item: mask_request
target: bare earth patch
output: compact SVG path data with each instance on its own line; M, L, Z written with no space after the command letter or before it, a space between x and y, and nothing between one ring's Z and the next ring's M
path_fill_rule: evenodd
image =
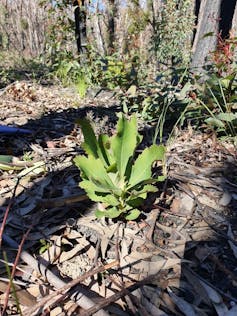
M104 94L95 98L80 100L73 90L54 86L42 86L26 82L13 83L0 92L0 105L1 125L15 125L33 131L30 135L0 135L1 155L13 155L15 160L1 166L0 189L0 217L4 227L0 267L0 305L7 305L6 315L28 315L192 315L209 315L228 316L237 314L237 276L236 272L237 256L237 237L236 222L237 200L237 151L231 144L219 142L214 136L195 132L191 129L180 132L168 145L166 166L168 179L160 186L158 194L150 196L143 208L142 217L136 222L125 222L95 219L93 212L96 206L90 202L78 186L80 175L72 160L81 150L82 135L76 123L77 118L87 115L95 125L97 133L112 133L116 120L117 102L109 95ZM7 303L7 295L9 275L6 270L6 260L14 272L13 281L15 289L9 287L10 295ZM20 256L18 264L14 264L18 248Z

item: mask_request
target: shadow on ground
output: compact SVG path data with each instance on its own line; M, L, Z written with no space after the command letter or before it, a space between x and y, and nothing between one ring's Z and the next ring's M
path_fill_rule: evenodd
M26 249L33 246L38 250L40 248L39 239L46 240L55 233L65 229L68 220L76 218L88 210L90 205L87 201L65 204L57 207L38 202L47 199L65 198L83 194L78 186L79 178L79 171L69 163L71 158L81 151L80 142L77 137L79 132L78 127L74 125L77 118L85 117L88 112L92 112L94 119L99 123L105 116L109 118L103 128L112 131L113 127L117 120L116 114L118 106L108 108L100 107L89 107L65 110L58 113L50 113L36 120L30 120L23 127L34 131L33 136L0 136L0 147L3 154L10 153L17 156L31 150L30 144L38 144L45 151L40 158L45 161L48 169L48 173L35 176L28 182L20 183L21 193L13 201L4 232L19 243L26 230L32 226L32 230L25 244ZM174 223L179 227L178 217L186 222L182 231L188 240L185 246L184 256L185 260L181 267L181 276L176 285L169 284L177 267L166 272L168 287L159 291L161 300L159 307L166 311L167 315L188 315L188 306L193 308L195 315L219 315L221 309L230 309L232 304L237 303L236 290L237 278L236 267L237 263L236 222L236 199L232 198L222 211L206 205L193 196L193 192L188 192L194 200L194 207L191 217L183 218L180 214L176 214ZM221 167L215 176L205 174L204 178L210 177L212 181L218 180L215 186L219 186L219 196L226 193L233 197L236 191L236 161L229 167ZM11 199L15 179L14 175L2 173L1 181L12 181L8 188L10 195L5 191L7 198L3 194L0 208L2 217ZM183 184L201 185L195 182L198 175L186 175L186 180L173 177L178 185L177 190L187 192L187 188ZM59 141L67 136L71 135L72 139L76 144L68 150L57 153L57 149L61 151L63 143ZM56 148L47 148L50 141L55 142ZM213 193L212 188L206 186L206 193ZM199 231L199 238L195 239L194 235ZM134 315L129 309L126 315ZM171 299L168 306L167 294ZM1 269L2 274L5 268L3 265ZM168 218L172 222L174 217ZM9 259L14 257L9 254ZM220 175L224 175L222 181ZM191 305L185 305L186 301ZM199 227L200 222L203 226ZM68 166L65 162L69 162ZM154 288L154 284L150 287Z

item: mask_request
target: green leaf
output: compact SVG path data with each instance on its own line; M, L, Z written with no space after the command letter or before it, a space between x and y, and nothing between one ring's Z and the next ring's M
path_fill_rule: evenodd
M150 192L156 192L158 191L157 187L154 186L149 184L150 185L144 185L140 190L136 189L137 190L132 190L132 191L129 197L126 201L129 205L136 207L142 203L147 197L147 194ZM140 204L136 204L139 202L140 200ZM155 181L154 179L153 181Z
M24 169L24 166L17 166L13 164L12 163L14 157L9 155L0 155L0 170L10 171L11 170L19 170Z
M203 38L202 36L203 39L207 37L214 36L214 32L211 32L204 34Z
M113 152L114 158L117 163L117 169L121 178L125 176L125 174L129 160L133 157L135 149L137 145L138 134L137 129L137 122L135 116L131 117L130 121L126 120L124 116L119 118L117 126L117 134L111 138L111 147Z
M164 158L165 151L165 147L162 145L159 146L154 144L148 148L147 148L139 155L132 168L130 180L129 178L129 188L131 188L142 182L150 179L151 177L151 167L152 163L156 160L163 160Z
M138 207L139 206L144 202L144 199L141 197L137 197L130 200L127 200L128 205L134 208L134 207Z
M118 210L118 208L114 207L109 208L106 212L106 215L104 216L111 218L116 218L120 216L122 212L123 211Z
M106 212L98 210L95 211L95 216L99 219L105 216L106 214Z
M86 157L81 155L74 158L74 160L75 164L79 167L82 173L81 176L83 179L92 181L97 185L101 186L105 189L112 190L116 189L116 188L112 182L105 169L100 159L97 159L92 156L90 156Z
M0 162L3 163L11 163L13 159L13 156L9 155L0 155Z
M117 209L116 207L111 207L113 208L110 208L105 211L96 210L95 212L95 216L98 218L106 217L111 218L115 218L120 216L122 212Z
M216 127L223 128L225 127L225 124L220 120L214 117L211 117L205 120L205 122L209 125Z
M110 188L105 187L101 185L98 183L94 183L93 181L89 180L84 180L79 183L80 187L86 191L87 192L96 192L100 194L110 193Z
M102 202L106 203L111 206L118 206L120 203L119 199L117 199L113 194L109 194L103 197L103 201Z
M141 212L137 209L132 209L134 210L129 211L128 215L125 216L126 220L134 220L138 218Z
M109 141L109 137L106 135L102 135L101 133L98 138L98 145L99 149L98 154L101 160L102 159L103 161L105 166L108 167L112 164L114 163L113 158L110 153L109 150L109 148L106 148L110 146Z
M139 191L137 191L138 193L139 194L151 192L156 192L158 191L157 187L154 187L156 186L149 184L145 184L147 185L144 185L142 189ZM155 179L154 178L153 182L157 181Z
M132 97L135 97L136 96L137 88L135 85L131 85L127 91L126 94Z
M157 181L159 182L163 182L166 178L166 176L164 175L160 176L158 176Z
M99 187L95 185L91 182L93 181L84 180L79 183L79 184L82 189L84 189L87 194L87 195L92 201L97 202L105 203L110 206L117 206L120 204L119 197L115 192L103 192L102 189L97 190L98 188Z
M107 173L115 173L117 170L117 165L118 164L114 163L112 164L106 169Z
M92 155L96 158L98 158L98 143L94 132L91 126L89 121L86 119L77 119L76 121L80 126L84 136L84 142L82 145L83 148L88 155Z
M232 122L232 121L237 119L237 114L235 113L236 114L232 113L221 113L217 115L216 118L226 122Z
M228 89L229 86L231 82L229 79L225 78L224 77L221 81L220 79L221 84L224 88Z

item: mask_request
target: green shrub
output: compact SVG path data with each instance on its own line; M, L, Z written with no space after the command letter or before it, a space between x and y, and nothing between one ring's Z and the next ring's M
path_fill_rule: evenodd
M157 160L164 160L165 149L164 146L153 145L145 149L136 159L135 154L135 150L142 139L137 130L137 120L133 115L129 122L124 116L120 116L117 125L117 133L111 137L104 135L99 135L97 139L90 123L86 120L79 120L85 140L83 147L87 156L82 155L78 156L74 159L75 163L81 171L81 179L80 186L85 190L88 196L92 201L99 202L103 209L95 211L98 218L102 217L117 218L123 216L128 220L134 220L139 216L140 212L138 208L147 197L148 192L156 192L157 188L153 185L158 181L163 180L163 176L153 179L151 171L152 163Z
M160 64L164 64L168 66L177 65L180 67L183 66L187 66L190 60L191 52L191 40L193 35L193 31L195 18L193 10L193 0L164 0L160 11L160 15L156 23L155 32L152 41L153 48L156 53L157 59Z
M218 136L232 139L237 143L237 66L234 54L237 46L237 39L230 37L230 39L224 40L219 37L216 51L210 53L209 59L211 60L211 64L206 70L204 77L204 80L199 78L193 82L194 97L192 103L193 107L188 114L193 116L198 107L201 112L201 117L200 124L205 123L207 127L210 127L217 132Z
M164 74L160 76L155 83L148 83L140 87L132 86L128 89L126 93L121 95L121 104L124 112L129 114L136 113L136 116L143 121L156 127L154 138L154 143L159 133L160 142L162 142L165 124L169 127L169 133L175 124L180 121L184 112L190 103L190 99L187 95L191 89L191 82L186 78L188 74L186 70L182 70L180 75L177 71L171 75L169 74ZM176 75L178 79L174 79Z
M54 68L55 66L54 75L60 80L64 86L74 86L79 94L82 98L86 96L87 89L90 84L89 77L86 72L84 67L82 67L78 61L74 60L67 59L63 59L56 65L55 63Z

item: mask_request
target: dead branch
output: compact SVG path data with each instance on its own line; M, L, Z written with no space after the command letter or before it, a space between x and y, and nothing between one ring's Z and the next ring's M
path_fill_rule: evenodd
M11 287L14 286L13 280L14 278L17 267L17 263L18 264L24 243L31 229L30 227L25 234L24 234L20 244L18 248L17 254L15 259L14 262L11 273L8 285L6 289L6 296L3 307L2 314L4 315L6 311L8 304L9 297L10 293ZM17 296L16 299L18 299ZM13 293L14 295L14 290Z
M49 208L60 207L83 201L87 200L89 199L87 195L83 194L82 195L76 194L78 195L71 195L73 196L55 198L47 199L40 199L37 201L37 205L38 207Z
M85 311L82 312L78 315L83 316L88 316L93 315L103 308L104 308L112 303L116 302L118 300L128 294L128 292L132 292L138 288L146 284L151 282L157 276L152 275L150 276L149 276L143 280L139 281L132 285L126 288L120 289L122 290L118 292L108 298L106 298L102 301L90 308Z
M45 278L46 278L48 282L58 289L62 288L67 285L63 280L51 272L45 265L41 263L30 255L27 251L22 251L20 257L21 259L39 273ZM78 294L80 293L81 294L77 296L77 304L81 307L85 309L91 308L95 305L93 301L86 296L81 293L86 291L83 287L83 292L81 285L77 285ZM3 241L7 243L10 247L17 249L18 249L19 245L11 238L3 233ZM97 316L108 316L108 313L100 308L99 313L94 314Z
M62 294L64 299L66 292L85 280L86 279L94 275L105 271L112 268L113 267L118 265L118 261L115 261L111 263L104 266L100 266L92 270L85 273L81 276L71 281L61 288L48 295L41 299L41 301L27 311L26 312L25 316L31 315L36 311L41 308L48 302L51 300L50 305L54 303L54 301L51 301L54 297L58 302L58 297L56 297L60 294Z

